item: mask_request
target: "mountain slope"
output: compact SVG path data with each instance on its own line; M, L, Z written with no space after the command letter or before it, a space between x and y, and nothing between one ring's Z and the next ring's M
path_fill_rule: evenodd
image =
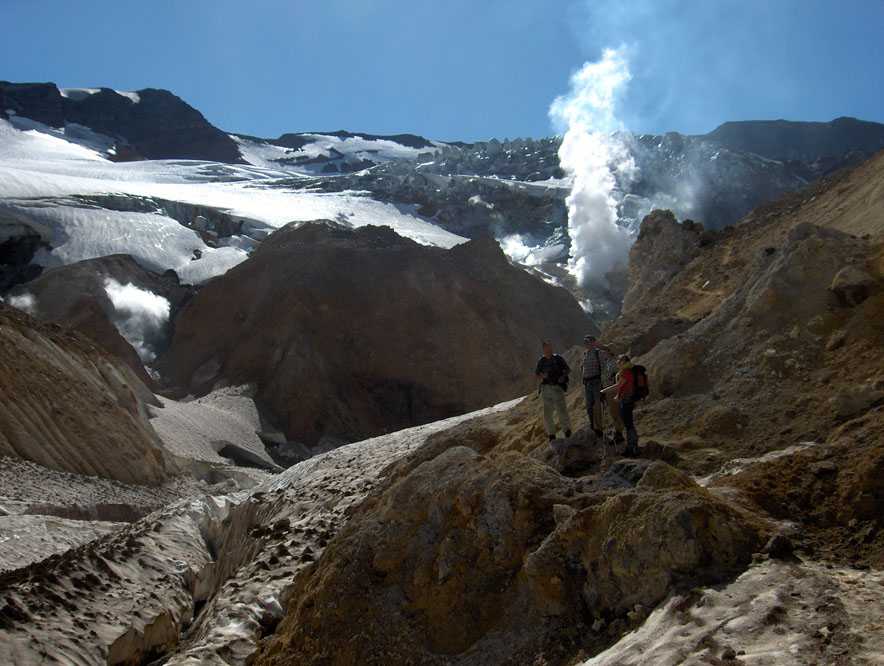
M751 455L825 437L836 425L877 403L881 396L881 350L884 345L882 261L884 234L884 156L883 152L862 165L755 211L739 225L711 235L677 224L671 216L656 214L646 219L630 257L632 282L621 318L604 330L604 338L621 350L632 349L652 371L660 400L648 405L643 418L647 434L683 440L686 457L700 468L713 468L723 456Z

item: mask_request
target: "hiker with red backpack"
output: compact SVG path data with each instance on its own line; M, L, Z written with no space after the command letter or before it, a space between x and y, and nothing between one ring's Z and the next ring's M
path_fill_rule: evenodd
M628 355L621 355L617 362L618 366L617 383L608 389L615 389L615 397L618 402L620 414L626 430L627 447L623 455L630 456L635 456L639 455L638 442L638 435L634 422L634 408L636 403L648 396L648 384L646 372L644 366L632 364Z

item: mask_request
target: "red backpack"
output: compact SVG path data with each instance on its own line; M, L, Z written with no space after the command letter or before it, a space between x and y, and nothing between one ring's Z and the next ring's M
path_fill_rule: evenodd
M637 401L644 399L649 395L649 388L648 379L645 366L640 365L634 365L632 368L634 384L633 399Z

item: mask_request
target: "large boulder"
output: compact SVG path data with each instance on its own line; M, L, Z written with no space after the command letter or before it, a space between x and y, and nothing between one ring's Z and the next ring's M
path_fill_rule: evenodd
M88 339L53 325L41 325L21 311L0 303L0 455L31 460L49 468L81 474L101 476L129 483L158 484L170 473L171 466L157 437L147 422L146 403L156 400L129 368L93 345Z
M418 245L383 227L344 228L331 222L287 226L269 237L248 260L204 286L181 313L169 351L160 360L161 374L184 389L201 395L222 384L258 384L258 400L271 409L288 438L313 444L326 434L350 440L439 419L505 400L530 390L541 339L550 338L560 349L594 328L575 300L564 289L553 287L511 265L493 239L476 240L448 250Z

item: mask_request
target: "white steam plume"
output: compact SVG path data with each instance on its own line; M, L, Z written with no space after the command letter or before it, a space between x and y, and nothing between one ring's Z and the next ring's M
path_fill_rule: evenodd
M637 176L637 168L626 144L616 131L622 129L615 113L618 100L631 77L625 48L606 49L600 61L587 63L571 77L569 94L555 98L548 112L559 131L564 131L559 157L562 168L574 178L571 192L566 201L569 213L568 227L572 245L568 268L581 285L600 279L619 264L625 262L632 239L629 232L617 224L618 184L628 183Z
M124 285L111 278L106 278L104 288L116 311L114 322L121 335L134 347L142 361L151 362L156 358L155 344L162 339L170 313L170 303L166 298L140 288L131 283Z
M23 293L22 294L8 297L8 304L13 307L23 311L33 316L35 316L37 312L36 299L31 293Z

